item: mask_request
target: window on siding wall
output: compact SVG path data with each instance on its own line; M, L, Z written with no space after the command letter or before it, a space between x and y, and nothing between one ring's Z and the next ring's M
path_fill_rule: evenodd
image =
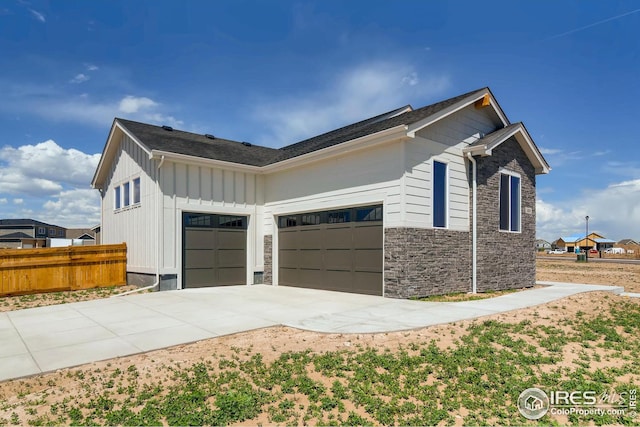
M520 230L521 201L520 192L520 177L502 173L500 179L500 198L499 202L500 216L500 230L505 231L519 232Z
M133 204L139 204L140 202L140 178L138 177L133 180Z
M116 186L114 190L114 208L116 209L120 209L121 207L121 188L120 186Z
M434 161L433 166L433 226L442 228L447 227L447 164L438 161Z
M130 205L130 184L131 183L127 182L122 185L123 201L123 206L126 207Z

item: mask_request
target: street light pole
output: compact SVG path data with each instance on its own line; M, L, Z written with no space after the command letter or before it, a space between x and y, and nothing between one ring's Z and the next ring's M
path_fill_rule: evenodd
M589 249L588 242L588 225L589 217L588 214L585 218L586 222L586 236L585 234L586 243L585 241L586 247L586 253L585 262L588 262Z

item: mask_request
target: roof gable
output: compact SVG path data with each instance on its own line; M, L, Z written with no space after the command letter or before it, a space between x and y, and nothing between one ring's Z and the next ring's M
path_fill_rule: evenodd
M551 169L549 165L529 134L522 122L518 122L507 126L483 137L469 146L463 150L474 155L490 156L494 149L506 141L510 138L515 138L535 168L536 174L547 174Z

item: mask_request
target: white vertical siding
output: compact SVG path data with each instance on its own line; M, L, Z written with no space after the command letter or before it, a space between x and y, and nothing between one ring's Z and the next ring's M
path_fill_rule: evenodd
M111 174L107 183L102 205L103 214L102 235L102 242L106 244L126 242L128 249L128 270L133 271L146 272L151 273L155 271L157 249L157 229L156 214L157 208L155 178L155 162L151 161L145 151L127 136L123 136L119 149L112 164ZM129 207L114 211L114 188L137 177L141 179L140 188L141 201L139 205Z

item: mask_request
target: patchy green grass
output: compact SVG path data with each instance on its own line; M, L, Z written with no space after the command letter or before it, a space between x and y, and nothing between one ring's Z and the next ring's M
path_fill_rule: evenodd
M21 389L22 397L18 402L0 394L0 410L0 424L149 425L218 425L241 424L298 425L479 425L595 424L637 425L639 419L629 414L613 416L572 415L562 420L548 414L538 421L528 421L520 415L515 404L521 392L532 386L545 390L594 391L598 393L626 392L637 388L638 358L640 351L640 304L623 299L604 297L609 303L599 313L581 313L552 321L535 311L528 319L511 322L494 320L472 321L446 346L437 339L426 341L407 340L394 350L383 350L360 345L337 351L289 351L268 362L252 349L233 348L226 354L213 356L185 366L176 363L158 366L149 371L141 371L133 364L129 368L69 370L68 375L77 381L80 392L73 396L53 386L37 393Z
M520 289L508 289L510 290L494 291L489 291L475 294L471 293L453 293L441 295L436 295L419 298L411 298L415 300L430 302L448 302L469 301L486 299L521 291Z
M136 286L113 286L109 287L105 287L74 291L66 291L9 296L0 296L0 312L4 311L8 311L67 303L105 298L130 290L136 289Z

